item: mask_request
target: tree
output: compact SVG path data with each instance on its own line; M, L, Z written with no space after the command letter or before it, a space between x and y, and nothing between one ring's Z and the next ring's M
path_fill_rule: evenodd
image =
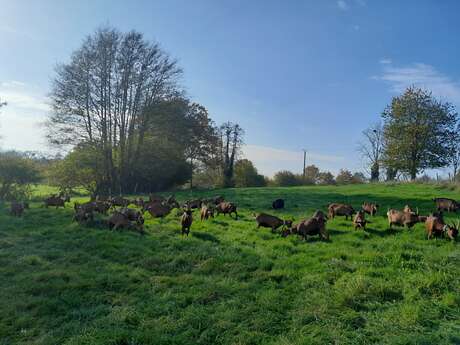
M7 105L7 102L5 102L0 99L0 108L1 108Z
M242 159L235 162L235 167L234 178L236 187L262 187L266 185L266 182L264 176L259 174L257 170L251 161L247 159Z
M446 138L448 142L448 158L449 164L453 169L453 180L457 176L460 165L460 120L455 127L457 128L446 135Z
M56 186L63 192L69 193L77 187L83 187L93 195L99 193L98 187L103 185L104 176L102 166L103 162L101 153L97 148L93 147L89 144L80 144L75 147L64 159L58 160L51 165L48 170L48 177L51 185Z
M353 175L349 170L345 169L341 169L336 177L336 180L337 184L349 184L354 183Z
M365 175L361 172L355 172L353 175L353 183L359 184L364 183L365 183L366 179Z
M314 165L310 165L306 167L304 173L305 179L303 182L303 183L308 184L315 184L317 181L319 173L319 168Z
M140 158L145 155L144 144L155 113L156 106L177 97L181 92L176 83L182 72L175 61L162 51L157 43L147 42L140 33L133 31L124 34L112 28L102 28L86 38L82 46L72 54L70 63L59 65L56 70L56 76L53 82L51 96L53 111L48 121L48 139L52 144L72 146L81 143L88 143L100 152L104 185L107 190L122 190L130 181L133 166L139 166Z
M409 87L401 96L394 97L391 103L384 111L382 115L384 122L384 135L385 149L384 156L385 164L393 169L409 174L413 181L418 174L428 168L439 168L448 165L449 147L446 138L452 130L458 116L453 107L450 103L436 100L429 91L413 87Z
M336 184L333 174L328 171L324 172L320 172L318 175L317 179L317 183L321 185L332 185Z
M363 141L359 143L358 150L365 161L368 167L371 181L378 181L380 174L380 167L382 155L384 150L383 143L384 143L383 136L383 128L381 123L376 123L362 132L364 139Z
M0 154L0 200L19 200L28 197L30 193L30 185L40 181L40 176L32 160L24 157L15 152L5 152Z
M298 177L293 173L289 171L279 171L281 172L277 172L274 176L274 183L278 186L295 186L300 185L300 181Z
M190 167L191 171L190 176L190 188L193 188L193 175L195 167L194 162L205 165L210 164L218 141L217 130L209 116L206 108L196 103L188 104L186 118L187 122L186 137L186 144L185 153L186 157L190 162Z
M223 183L224 187L232 187L234 184L233 178L234 176L234 165L237 158L240 152L243 141L244 130L237 124L229 122L225 122L220 128L220 132L221 160L223 176Z

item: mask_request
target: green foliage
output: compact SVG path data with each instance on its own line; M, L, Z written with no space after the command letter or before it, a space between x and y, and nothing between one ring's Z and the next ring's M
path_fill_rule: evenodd
M83 187L92 194L96 193L98 185L103 185L104 177L102 174L103 170L101 166L102 162L100 151L90 145L79 145L72 150L64 159L59 160L52 164L48 170L48 175L51 185L58 187L60 191L69 192L79 187Z
M438 168L446 166L449 162L449 142L446 138L454 131L458 116L451 104L442 102L435 99L430 92L414 87L410 87L400 96L394 97L391 103L385 110L382 115L384 122L385 156L385 165L389 167L410 175L412 179L416 178L417 173L429 168Z
M357 172L353 174L350 171L342 168L336 178L336 183L339 184L349 184L364 183L365 181L365 176L361 173Z
M297 186L301 184L301 181L298 176L297 176L293 173L289 171L280 171L275 174L273 180L275 185L277 186L281 186L285 187L290 186Z
M22 156L20 154L13 152L0 153L0 200L21 200L29 197L30 191L30 185L39 182L41 178L37 169L32 160Z
M304 175L305 173L305 178L303 182L303 184L316 184L320 173L319 168L314 165L310 165L306 167L305 170Z
M264 176L259 174L257 170L251 161L246 159L241 159L243 160L238 160L235 164L234 173L235 187L262 187L266 185L266 182Z
M326 172L320 172L317 177L317 183L321 185L332 185L336 184L335 178L334 178L333 174L328 171L324 171Z
M441 195L460 200L460 194L429 185L407 184L383 185L364 185L231 189L194 193L193 197L208 197L219 194L238 204L241 218L237 221L221 215L211 221L197 222L197 211L189 238L181 238L179 220L174 212L162 220L146 217L146 236L127 231L109 232L99 217L95 226L84 227L70 221L73 213L72 205L58 210L41 208L41 203L33 203L22 219L12 218L3 206L0 210L0 344L54 344L96 345L115 344L357 344L459 344L460 302L460 256L458 244L443 240L426 240L423 225L419 224L409 231L403 229L390 231L384 217L387 207L401 208L407 203L418 206L423 216L434 209L432 198ZM367 232L353 230L350 222L339 216L327 223L332 238L328 243L310 237L306 242L294 236L283 238L267 229L256 229L252 212L272 212L269 201L281 196L287 200L286 209L275 213L281 217L299 220L309 216L318 208L325 210L328 203L346 201L358 208L364 199L380 203L380 213L371 219ZM176 194L180 203L190 198L190 191ZM446 214L448 222L455 220L455 215Z

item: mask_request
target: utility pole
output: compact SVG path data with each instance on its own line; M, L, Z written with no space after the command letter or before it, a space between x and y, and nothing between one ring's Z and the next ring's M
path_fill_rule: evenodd
M303 150L303 154L304 152L303 159L303 181L305 181L305 176L306 160L306 152L307 152L304 148Z

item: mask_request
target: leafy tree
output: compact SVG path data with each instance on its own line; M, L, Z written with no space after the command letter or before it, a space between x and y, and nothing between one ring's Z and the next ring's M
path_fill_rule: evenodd
M314 165L310 165L306 167L304 173L305 179L303 182L303 183L308 184L313 184L317 183L317 181L319 173L319 168Z
M358 183L356 184L364 183L366 182L366 178L364 174L361 172L355 172L353 175L353 183Z
M280 171L275 174L273 179L276 186L296 186L301 184L299 178L293 173L289 171Z
M384 111L382 115L384 123L385 157L386 165L409 175L413 181L418 174L428 168L438 168L446 166L448 162L449 152L448 141L445 139L453 129L457 121L457 114L451 104L437 100L432 96L431 92L410 86L401 96L394 97L391 103Z
M73 149L64 159L58 160L52 164L48 170L48 177L51 185L59 187L60 191L66 192L70 192L78 187L83 187L92 194L96 194L100 193L104 194L105 188L103 187L106 183L102 167L102 155L100 151L89 144L80 144Z
M317 183L321 185L332 185L336 184L336 182L334 178L334 175L328 171L324 171L326 172L320 172L318 175L317 179Z
M336 180L337 184L350 184L354 183L354 180L353 175L349 170L345 169L341 169L336 177Z
M251 161L247 159L240 159L235 164L235 187L262 187L266 185L266 182L264 176L259 174L257 170Z
M384 149L383 145L384 143L383 132L383 128L380 123L376 123L362 132L364 139L363 141L359 143L358 150L365 161L368 167L369 173L370 173L371 181L378 181L380 174L380 166L383 153Z
M185 156L190 162L191 173L190 174L190 188L193 188L193 175L195 167L195 163L206 165L210 164L211 161L218 142L217 130L213 122L209 117L207 109L201 105L196 103L190 103L187 108L187 112L185 117L186 123L186 135Z
M5 153L0 153L0 200L17 200L27 198L30 194L30 185L40 182L40 176L32 160L24 157L15 152L7 152Z

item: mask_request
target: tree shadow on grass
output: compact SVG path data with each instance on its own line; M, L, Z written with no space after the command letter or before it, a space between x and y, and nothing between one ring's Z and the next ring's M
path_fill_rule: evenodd
M389 229L389 228L382 231L370 228L367 227L365 231L370 234L381 237L393 236L393 235L397 234L398 231L394 229Z
M223 221L213 220L213 223L226 227L230 224L228 223Z
M200 232L191 232L192 236L202 240L205 241L209 241L215 243L220 243L220 240L212 234Z

